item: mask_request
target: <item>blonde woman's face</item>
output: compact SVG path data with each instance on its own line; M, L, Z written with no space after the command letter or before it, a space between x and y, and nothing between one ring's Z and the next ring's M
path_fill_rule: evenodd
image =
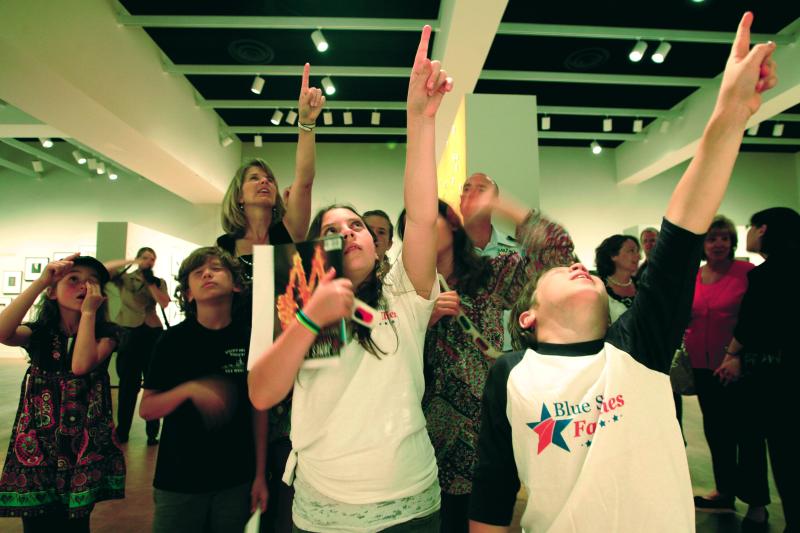
M278 192L276 180L260 167L254 166L246 168L239 198L239 203L246 206L251 205L274 206L276 202Z

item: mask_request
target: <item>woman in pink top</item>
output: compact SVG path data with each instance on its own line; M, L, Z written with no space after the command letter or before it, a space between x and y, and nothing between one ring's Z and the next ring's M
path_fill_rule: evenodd
M716 215L704 240L704 258L708 262L698 270L690 322L686 331L685 344L691 360L700 407L703 414L704 431L711 454L716 490L704 497L695 496L695 505L698 510L733 512L736 495L751 506L748 514L761 513L769 498L766 476L766 460L764 444L743 447L736 434L741 422L740 400L742 383L733 383L721 366L736 323L740 304L748 286L747 274L754 266L748 262L733 259L737 243L736 228L730 220L721 215Z

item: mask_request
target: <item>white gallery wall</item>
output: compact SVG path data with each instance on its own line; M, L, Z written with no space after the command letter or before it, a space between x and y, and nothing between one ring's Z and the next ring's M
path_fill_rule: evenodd
M41 179L31 179L0 168L0 271L23 271L26 257L52 257L54 253L95 249L97 222L130 222L192 243L211 244L220 232L219 205L193 205L146 180L122 176L116 183L104 178L80 178L61 170L49 168ZM542 147L540 151L540 203L545 212L568 228L575 240L579 257L588 264L593 264L593 250L604 237L633 226L659 223L672 190L687 164L681 165L637 186L616 185L613 151L607 149L599 156L593 156L587 148ZM405 146L379 144L359 145L320 143L317 148L318 160L313 199L314 208L336 202L352 203L360 210L382 208L395 220L402 207L402 177L404 168ZM740 154L721 212L740 225L745 225L754 211L779 205L800 209L800 154ZM261 149L245 145L245 158L257 155L266 159L278 177L281 187L289 186L293 178L295 145L291 143L266 143ZM171 251L159 253L165 259L174 255Z
M613 151L605 150L597 157L586 148L541 147L540 151L541 199L542 209L556 220L565 225L573 237L579 258L588 265L594 263L594 248L606 237L635 225L657 225L660 221L673 189L687 166L687 162L636 186L620 186L616 184ZM739 225L747 224L752 213L768 207L785 206L800 210L800 177L796 154L766 153L742 153L738 158L728 190L719 211Z

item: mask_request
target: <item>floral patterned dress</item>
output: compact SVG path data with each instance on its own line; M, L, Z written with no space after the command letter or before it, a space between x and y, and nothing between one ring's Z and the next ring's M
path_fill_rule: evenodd
M20 401L9 444L6 460L0 480L0 516L34 517L55 512L67 512L70 519L88 515L97 501L124 498L125 466L123 454L115 440L107 360L88 374L76 377L70 370L74 337L70 338L59 332L29 325L33 331L27 347L31 362L22 383ZM97 333L98 338L116 336L115 329Z
M429 435L436 452L440 485L443 492L454 495L470 494L472 490L472 472L477 460L477 443L480 430L481 399L488 371L495 361L477 348L472 337L451 318L445 317L428 330L425 341L426 388L423 404ZM522 256L516 253L506 253L489 259L490 274L475 295L459 294L463 312L480 332L485 340L501 351L503 343L503 311L513 305L527 281L548 266L569 265L576 261L573 242L563 227L539 216L536 211L517 230L517 239L522 245ZM459 293L458 285L451 288Z

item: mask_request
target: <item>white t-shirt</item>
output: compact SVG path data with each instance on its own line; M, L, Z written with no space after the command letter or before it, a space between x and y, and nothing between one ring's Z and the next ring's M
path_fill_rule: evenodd
M416 293L399 257L385 279L383 294L387 305L379 324L372 330L372 338L386 354L378 357L368 352L353 338L343 351L340 363L333 367L300 370L294 385L291 436L294 451L288 462L284 480L291 483L295 460L304 481L325 496L347 504L364 504L394 500L421 493L438 480L435 454L426 430L421 404L424 388L423 365L423 347L427 324L439 291L435 282L427 300Z

